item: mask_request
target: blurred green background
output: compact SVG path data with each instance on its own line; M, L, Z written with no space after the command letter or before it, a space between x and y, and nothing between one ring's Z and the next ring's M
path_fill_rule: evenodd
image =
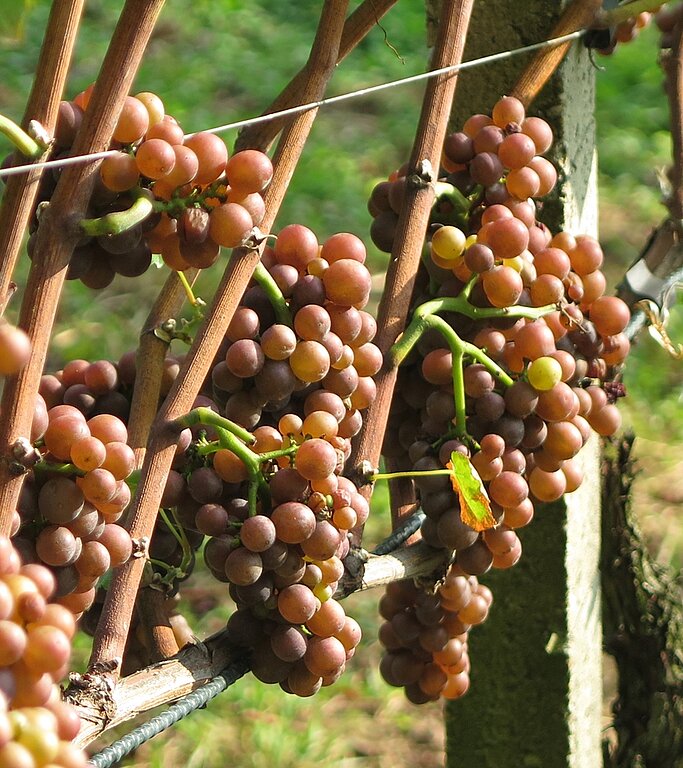
M207 709L138 751L128 764L139 766L272 766L305 768L323 763L344 768L418 765L424 768L443 764L443 736L438 706L415 709L406 703L401 692L386 687L377 673L379 650L375 640L377 595L353 597L347 610L360 620L366 635L343 680L312 700L298 700L245 679ZM260 113L305 61L320 8L320 0L298 0L294 3L267 3L263 0L168 0L134 89L156 91L188 133ZM607 60L597 56L597 106L601 233L612 284L619 279L663 215L659 180L670 158L667 104L662 91L655 31L649 30ZM420 107L421 86L408 86L322 109L275 228L295 221L307 224L322 239L337 231L350 230L366 238L370 222L365 203L371 187L406 159ZM628 364L625 379L629 394L624 406L626 421L635 426L647 481L640 488L644 527L663 560L680 564L682 537L675 516L683 497L675 444L683 441L681 362L674 362L644 333ZM53 340L51 366L56 368L74 357L115 358L135 345L138 330L165 275L154 267L140 280L117 279L109 289L95 293L77 283L67 283ZM329 93L337 94L422 71L426 60L423 1L399 3L336 72ZM35 0L16 39L0 38L0 111L20 120L30 87L50 3ZM87 4L68 89L69 98L87 86L95 77L122 2L92 0ZM200 636L216 629L226 620L220 593L201 583L183 593ZM669 328L674 340L683 341L683 312L679 302ZM216 275L204 274L198 293L208 299ZM371 268L381 273L387 256L371 251ZM381 536L382 521L376 522L370 536ZM25 259L16 280L21 285L27 268ZM229 146L235 134L223 135ZM2 140L0 155L9 148Z

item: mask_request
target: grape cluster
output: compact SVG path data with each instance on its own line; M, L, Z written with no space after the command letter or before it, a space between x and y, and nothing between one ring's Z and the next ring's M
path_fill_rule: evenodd
M78 733L81 720L71 706L61 701L59 687L55 684L65 676L76 626L73 614L62 605L49 601L55 589L55 581L50 571L41 565L22 565L20 557L8 538L0 539L0 766L59 766L63 768L79 768L87 764L86 755L71 743Z
M520 559L522 547L517 531L533 519L535 502L551 502L578 488L583 478L576 457L593 432L606 436L618 430L621 416L613 401L623 394L623 386L613 380L630 347L625 329L631 314L622 300L604 295L603 253L598 241L588 235L553 234L539 220L535 198L550 193L557 177L551 163L541 156L551 148L552 132L545 120L527 116L520 101L504 96L494 107L492 116L475 115L445 140L442 196L435 204L427 241L422 281L413 300L425 310L431 300L439 320L422 333L400 369L383 450L393 469L414 470L416 494L426 515L420 534L428 545L452 551L458 573L478 577L493 568L510 568ZM490 504L491 519L481 532L464 512L448 476L419 474L446 467L454 451L466 455L480 479ZM404 182L400 174L374 191L370 208L380 211L375 221L396 217ZM390 214L378 205L384 193L393 206Z
M302 441L296 453L295 466L281 466L269 476L269 486L272 508L269 512L262 504L257 515L234 519L232 536L212 538L207 545L205 557L213 574L230 584L230 592L238 608L227 624L229 640L237 646L251 648L252 673L263 682L280 684L285 691L302 696L313 695L321 686L331 684L340 676L360 639L360 628L332 596L344 571L343 561L350 550L346 532L354 525L364 523L369 511L367 503L350 481L336 474L344 464L324 438L311 437ZM328 493L312 490L323 481L337 489ZM222 460L216 455L214 465Z
M224 357L214 365L211 376L212 395L226 417L249 429L266 424L275 426L283 413L295 413L304 418L315 410L328 411L338 423L336 437L347 441L359 432L362 422L361 412L374 400L376 391L373 378L381 366L381 354L372 341L377 330L373 316L364 310L370 296L371 278L365 264L366 252L362 240L349 233L339 233L329 238L320 246L313 232L302 225L289 225L279 233L273 249L266 249L262 263L287 304L278 318L264 286L255 283L247 290L226 334Z
M236 646L251 648L252 668L257 677L298 695L310 695L339 676L360 638L360 629L332 596L344 571L343 561L349 550L347 531L366 522L369 510L367 502L341 473L350 452L350 440L362 426L361 412L375 399L374 377L381 365L381 353L372 342L376 329L374 318L364 310L372 287L363 242L347 232L332 236L320 246L313 232L300 225L290 225L279 232L274 248L267 248L262 263L270 277L252 283L231 321L222 350L198 402L211 408L252 433L254 441L249 447L257 457L268 492L260 493L255 507L249 500L249 471L239 454L215 441L206 451L205 459L184 475L176 471L169 479L162 504L174 507L181 525L210 537L203 556L214 577L227 583L237 608L228 624L228 637Z
M32 427L32 441L39 446L39 453L29 456L33 471L26 476L14 524L15 542L27 561L42 563L50 568L56 580L56 599L76 614L80 614L92 604L98 579L110 568L126 563L132 552L132 542L128 533L118 522L131 500L131 490L126 481L135 467L135 457L127 441L127 427L121 419L110 413L96 413L88 418L83 411L90 412L93 407L85 408L84 402L94 398L84 393L85 381L98 392L109 391L101 379L104 372L116 374L116 369L111 363L72 361L56 376L44 376ZM78 390L74 397L67 398L68 392ZM81 407L64 402L68 398Z
M159 254L171 269L182 271L192 267L204 269L216 262L221 247L236 247L262 222L265 209L261 194L271 180L273 169L269 157L258 150L244 150L229 157L227 147L220 137L206 131L186 136L176 119L166 113L162 100L154 93L145 92L127 97L113 135L112 148L121 152L102 160L99 177L89 205L88 218L94 219L132 209L138 196L147 196L153 203L154 212L138 218L118 232L83 236L71 259L66 279L78 279L91 288L105 288L117 273L129 277L140 276L150 266L153 254ZM55 157L67 156L89 103L92 92L92 85L70 102L61 101L55 133ZM39 199L50 200L57 176L43 182ZM30 238L28 249L31 255L34 240Z
M422 704L442 698L451 700L459 698L469 690L470 659L468 653L468 635L470 628L485 622L493 599L491 591L473 576L465 577L457 566L451 566L442 582L434 592L425 591L409 580L392 583L386 590L379 604L380 614L384 620L379 630L379 640L386 651L380 663L380 671L384 680L392 686L403 687L407 698L414 704Z
M552 163L543 156L552 145L552 130L543 119L525 115L523 104L511 97L503 97L494 107L492 115L476 114L467 120L462 130L448 135L445 141L442 158L445 173L432 219L436 223L456 213L463 213L453 203L466 204L469 209L467 219L468 235L480 229L481 215L486 206L507 204L515 218L528 222L528 227L534 223L536 209L526 203L529 197L544 197L551 192L557 180L557 174ZM396 225L405 198L406 168L401 168L387 181L378 183L370 197L369 209L374 218L371 228L372 239L380 250L391 251ZM449 270L457 267L467 240L451 230L447 238L437 230L435 243L432 247L432 260L439 266ZM512 256L508 256L516 240L524 240L525 232L509 224L493 233L493 250L498 245L497 259L512 258L530 246L527 242ZM487 263L486 255L479 254L479 259ZM512 242L506 247L504 241L507 236Z

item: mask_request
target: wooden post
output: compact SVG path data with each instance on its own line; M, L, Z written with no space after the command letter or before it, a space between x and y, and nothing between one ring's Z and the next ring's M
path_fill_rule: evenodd
M599 452L596 439L582 451L586 478L581 489L557 503L540 507L532 524L519 532L524 551L520 562L510 571L492 572L481 579L493 589L494 601L488 620L470 634L471 688L464 698L446 707L447 768L599 768L602 764L601 741L601 608L598 566L600 534ZM561 176L559 195L544 205L542 219L555 231L565 228L576 233L596 234L596 214L593 101L594 95L593 69L586 50L577 42L529 112L548 119L557 136L551 157ZM559 0L496 0L475 4L465 60L547 39L563 5ZM529 56L523 56L463 73L457 89L454 128L475 111L489 111L499 96L510 92Z

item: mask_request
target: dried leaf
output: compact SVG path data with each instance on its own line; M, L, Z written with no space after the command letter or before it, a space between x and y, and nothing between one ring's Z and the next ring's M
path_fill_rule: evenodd
M462 522L477 531L482 531L495 527L496 521L493 516L489 499L482 480L477 471L468 458L455 450L451 455L451 459L446 465L451 471L451 483L459 498Z

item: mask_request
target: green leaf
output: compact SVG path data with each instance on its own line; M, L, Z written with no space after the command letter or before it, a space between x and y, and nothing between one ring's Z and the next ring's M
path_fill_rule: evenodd
M481 531L495 527L496 521L492 514L490 502L482 480L477 471L468 458L461 453L453 451L447 466L451 471L451 483L459 498L462 522L477 531Z

